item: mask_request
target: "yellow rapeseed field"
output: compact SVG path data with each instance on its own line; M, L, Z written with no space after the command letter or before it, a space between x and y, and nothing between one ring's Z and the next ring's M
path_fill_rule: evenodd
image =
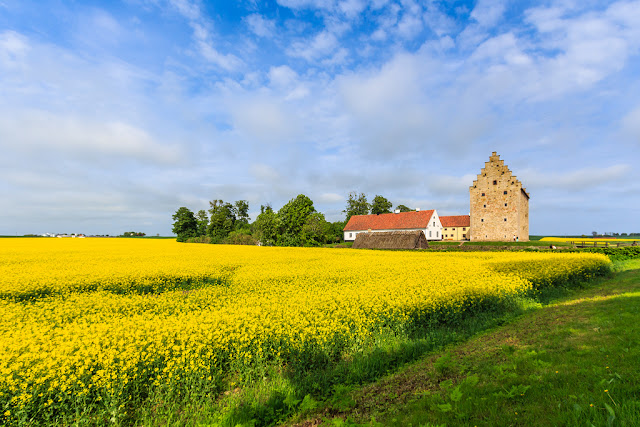
M541 241L556 242L607 242L611 243L624 242L628 242L639 241L640 239L636 238L585 238L577 237L571 238L549 237L545 237L539 240Z
M427 321L448 320L540 287L575 279L587 279L608 269L610 261L602 255L513 252L461 253L401 252L337 249L257 247L176 243L172 240L122 239L0 239L0 404L3 409L0 420L13 424L32 419L42 423L86 405L116 414L153 392L184 394L192 391L217 393L224 376L265 363L281 363L293 367L316 366L368 347L382 330L405 333Z

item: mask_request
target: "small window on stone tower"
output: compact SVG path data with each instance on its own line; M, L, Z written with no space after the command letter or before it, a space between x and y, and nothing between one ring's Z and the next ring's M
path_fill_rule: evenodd
M508 190L507 192L506 190L502 193L506 195L507 193L508 195Z
M497 185L497 180L494 180L493 183L493 185Z
M485 196L485 193L482 193L481 196Z
M486 204L482 206L484 207L482 208L486 208Z
M484 222L484 219L482 217L481 222Z
M505 203L504 206L507 207L507 203Z
M505 223L507 220L507 218L504 218Z

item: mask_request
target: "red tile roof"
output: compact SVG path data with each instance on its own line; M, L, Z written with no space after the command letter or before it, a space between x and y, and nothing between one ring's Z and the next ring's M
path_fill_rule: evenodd
M412 229L425 229L430 221L435 210L426 210L424 211L418 211L372 215L355 215L351 217L343 231L376 230L389 230Z
M470 215L458 215L456 216L440 216L440 220L443 227L470 227Z

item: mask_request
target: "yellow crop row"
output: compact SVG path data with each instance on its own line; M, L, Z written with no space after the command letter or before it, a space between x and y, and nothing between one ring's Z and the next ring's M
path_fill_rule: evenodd
M296 366L317 365L367 347L383 329L405 334L425 320L448 319L489 304L573 277L587 278L609 268L608 258L598 254L508 253L431 253L181 244L168 240L100 239L0 239L0 400L7 422L26 416L42 419L72 410L69 402L86 402L110 412L127 411L127 404L154 390L181 393L189 390L214 391L228 371L267 362Z
M556 242L607 242L611 243L640 241L640 239L636 238L585 238L577 237L571 238L549 237L545 237L539 240L541 241Z

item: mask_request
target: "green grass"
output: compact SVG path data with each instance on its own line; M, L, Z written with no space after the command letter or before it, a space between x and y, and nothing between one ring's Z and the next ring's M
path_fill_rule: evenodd
M304 420L311 425L381 425L400 426L455 425L600 425L640 426L640 266L640 259L618 264L621 270L614 278L598 281L595 285L572 293L551 304L531 310L509 324L484 333L467 342L450 346L372 384L352 389L348 395L349 408L343 409L327 404L321 412Z
M542 383L544 377L535 368L544 368L547 376L554 362L551 349L537 350L534 357L529 347L525 349L509 335L520 331L521 322L552 307L527 298L521 298L461 318L450 324L425 327L407 334L389 333L378 336L374 345L355 350L340 360L327 363L282 366L278 364L265 364L249 371L236 370L230 372L218 389L223 391L209 395L153 395L132 413L130 422L143 425L195 425L252 426L290 424L310 424L371 423L374 419L386 425L457 424L470 422L508 424L519 421L498 418L497 403L504 399L514 400L516 392L535 393L528 382ZM576 290L550 289L551 295L539 295L542 301L572 292L574 298L584 298L583 293L599 288L593 287L576 294ZM629 272L623 272L612 282L597 282L604 290ZM520 356L531 359L531 366L508 358ZM525 382L519 378L520 368L528 370ZM532 333L544 329L529 325L526 329ZM570 393L583 401L585 392ZM487 330L494 331L474 339ZM535 389L542 395L548 391ZM548 320L552 325L557 316ZM568 377L564 376L553 377L558 380ZM627 374L627 370L614 371ZM537 340L532 334L528 339ZM533 348L537 344L526 344Z
M119 425L224 426L308 425L537 425L543 420L546 425L640 425L640 379L636 365L640 359L640 259L617 264L620 270L614 277L598 279L588 284L575 284L578 288L550 289L536 301L526 298L508 300L501 306L493 306L445 325L429 326L406 333L390 332L378 335L376 343L354 350L339 360L287 365L274 361L256 365L249 370L237 367L208 390L168 389L144 397L127 409L127 417L114 420ZM61 424L102 425L110 422L108 414L92 412L80 404L78 413Z

